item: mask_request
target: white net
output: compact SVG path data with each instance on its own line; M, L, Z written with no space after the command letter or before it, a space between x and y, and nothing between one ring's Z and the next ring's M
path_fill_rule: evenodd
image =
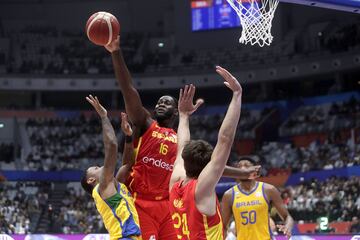
M243 29L239 42L245 44L249 43L252 45L258 44L261 47L268 45L268 46L272 43L273 37L271 33L272 22L279 0L227 0L231 6L237 13L240 19L241 24Z

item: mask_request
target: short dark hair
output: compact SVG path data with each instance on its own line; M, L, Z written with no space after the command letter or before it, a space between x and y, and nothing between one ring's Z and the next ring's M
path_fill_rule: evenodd
M176 97L170 96L173 98L175 105L176 108L178 108L178 99Z
M182 157L184 160L184 166L186 173L187 177L192 178L198 178L201 172L210 161L211 160L211 156L213 152L213 148L212 145L205 141L201 140L190 140L184 147L183 151L182 152Z
M85 171L84 172L81 179L81 185L84 190L89 194L92 195L92 193L94 186L88 183L87 181L88 179L87 174L87 170Z
M237 165L241 162L239 161L248 161L254 166L259 164L254 158L246 156L242 156L244 157L240 157L237 161L235 165Z

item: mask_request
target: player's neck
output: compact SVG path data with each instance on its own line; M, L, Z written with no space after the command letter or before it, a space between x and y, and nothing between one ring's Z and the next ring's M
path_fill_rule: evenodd
M256 184L256 181L240 181L240 183L239 183L242 190L247 191L245 192L249 192L253 190Z
M160 120L157 120L158 124L160 127L169 128L173 128L174 122L172 119L171 117L171 119L167 119L159 121Z

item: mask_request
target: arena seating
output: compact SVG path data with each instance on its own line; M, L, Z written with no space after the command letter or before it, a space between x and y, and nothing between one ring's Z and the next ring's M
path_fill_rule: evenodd
M309 29L294 29L288 32L282 41L276 42L270 47L264 49L254 48L249 49L240 47L231 51L225 48L207 49L194 49L180 52L176 46L172 49L166 50L152 48L143 43L147 42L150 37L140 33L123 33L121 37L122 49L129 69L134 73L161 73L170 74L182 72L197 72L212 69L215 64L219 64L225 67L237 67L247 65L260 65L274 62L284 62L293 59L299 59L305 56L317 54L324 52L341 52L359 48L360 31L357 23L338 24L333 22L320 23L321 27L316 27L321 34L311 33ZM59 74L113 74L111 61L105 49L93 45L85 38L83 32L65 31L60 31L51 26L36 27L26 26L20 34L8 33L7 35L15 44L10 56L11 61L7 61L7 73ZM325 31L331 26L331 31ZM308 39L303 39L305 35Z
M103 159L103 148L101 123L98 118L94 117L87 119L82 115L78 118L66 119L67 118L57 119L29 119L26 124L28 133L32 146L31 153L28 155L24 169L39 170L43 170L47 171L52 170L81 169L86 166L99 163L95 160ZM118 130L119 125L117 121L113 121L113 126Z
M360 165L360 143L354 143L350 138L346 141L339 143L332 142L329 138L324 144L314 141L307 147L297 147L289 143L275 142L264 143L256 154L263 161L261 162L265 169L278 168L291 168L292 172L306 172L312 170L331 169L349 166Z
M280 132L281 136L297 135L309 133L320 132L334 131L342 129L350 128L356 126L360 126L359 116L360 112L360 101L353 97L348 100L343 102L336 102L321 104L317 105L305 106L299 108L292 114L287 122L281 127Z
M8 182L0 184L0 233L6 233L10 234L14 233L23 234L31 233L36 227L42 212L46 207L49 192L51 188L49 183L23 182Z
M359 191L360 187L360 177L353 177L349 179L344 179L333 177L324 182L319 182L315 180L309 182L305 182L301 185L290 188L291 201L288 202L288 207L294 219L307 222L315 222L320 217L327 216L330 222L337 221L352 221L352 218L360 215L360 195Z

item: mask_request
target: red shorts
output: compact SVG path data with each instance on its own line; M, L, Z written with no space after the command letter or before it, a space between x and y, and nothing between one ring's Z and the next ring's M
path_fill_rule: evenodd
M135 205L139 216L141 233L142 233L142 240L177 240L177 236L174 229L169 209L169 200L156 201L152 201L136 198L135 201Z

